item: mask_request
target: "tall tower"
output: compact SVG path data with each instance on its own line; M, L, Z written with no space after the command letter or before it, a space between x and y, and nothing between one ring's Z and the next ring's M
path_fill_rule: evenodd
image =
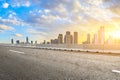
M90 44L90 34L87 34L87 44Z
M20 41L18 40L17 39L16 44L20 44Z
M98 43L100 44L104 44L105 40L104 42L105 38L104 40L105 36L104 31L104 26L101 26L99 31L98 32Z
M35 41L35 44L37 44L37 41Z
M64 39L64 43L67 44L72 44L73 42L73 36L69 33L71 32L67 31L65 36Z
M11 44L14 44L14 40L12 38L11 40Z
M63 44L63 35L61 34L59 34L58 39L58 44Z
M98 39L97 34L94 34L93 43L94 44L98 44Z
M28 45L29 42L28 35L26 38L26 42Z
M31 41L31 44L33 44L33 41Z
M78 32L74 32L74 44L78 44Z

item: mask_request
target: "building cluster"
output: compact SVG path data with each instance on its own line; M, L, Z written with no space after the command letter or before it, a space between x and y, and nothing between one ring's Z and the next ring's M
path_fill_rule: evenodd
M83 42L83 44L97 44L101 45L106 44L120 44L120 40L118 39L113 39L112 35L111 37L110 35L109 37L106 41L105 38L105 30L104 26L101 26L99 30L98 29L98 33L94 34L92 39L91 40L91 35L89 34L87 34L87 38L86 41Z
M50 43L53 44L78 44L78 32L74 32L74 35L71 35L70 31L67 31L65 35L63 37L63 34L59 34L57 38L55 39L51 39Z
M34 41L29 42L29 38L27 37L26 36L26 41L24 42L19 41L21 40L16 40L16 42L14 42L14 39L11 39L11 44L37 44L37 41L33 42Z
M84 44L96 44L100 45L107 44L114 44L112 43L120 44L120 39L115 39L115 40L110 36L105 42L105 30L104 26L101 26L97 33L94 34L92 39L91 36L89 33L85 36L87 36L85 41L81 43ZM57 38L53 39L50 40L50 42L46 42L46 40L43 40L45 41L41 44L78 44L78 32L74 32L73 35L72 35L70 31L66 31L66 34L65 35L61 34L59 34ZM30 43L28 37L26 37L26 41L24 42L20 42L20 40L16 40L16 44L37 44L37 41L33 42L32 40ZM11 38L11 43L14 44L14 40L12 39Z
M105 42L105 31L104 33L105 29L104 31L104 26L101 26L99 30L98 29L98 34L94 34L93 37L92 41L91 38L91 36L88 32L87 37L87 38L85 42L82 43L85 44L104 44Z

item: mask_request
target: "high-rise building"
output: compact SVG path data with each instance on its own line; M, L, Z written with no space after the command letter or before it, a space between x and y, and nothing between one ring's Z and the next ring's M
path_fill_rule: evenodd
M93 40L93 44L98 44L98 39L97 34L94 34Z
M54 44L58 44L58 39L54 39Z
M18 40L17 39L16 44L20 44L20 41Z
M33 44L33 41L31 41L31 44Z
M71 32L67 31L65 36L64 39L64 43L67 44L72 44L73 42L73 36L69 33Z
M46 44L46 40L44 40L43 44Z
M53 44L53 40L52 38L50 43Z
M35 44L37 44L37 41L35 41Z
M74 32L74 44L78 44L78 32Z
M50 42L47 42L47 44L50 44Z
M14 40L12 38L11 40L11 44L14 44Z
M26 44L30 43L29 42L28 35L26 38Z
M58 44L63 44L63 35L61 34L59 34L58 39Z
M90 44L90 34L87 34L87 44Z
M98 32L98 44L104 44L105 41L104 40L105 36L104 31L104 26L101 26L99 31Z

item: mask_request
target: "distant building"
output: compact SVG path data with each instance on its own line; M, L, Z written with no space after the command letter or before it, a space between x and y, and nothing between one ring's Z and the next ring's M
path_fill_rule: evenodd
M14 44L14 40L12 38L11 40L11 44Z
M82 43L85 44L90 44L91 43L90 40L90 34L87 34L87 40Z
M73 36L69 33L71 32L67 31L65 36L64 39L64 43L67 44L72 44L73 42Z
M104 44L105 41L103 40L105 40L104 37L105 39L104 28L105 27L101 26L99 31L98 32L98 44Z
M20 44L20 41L18 40L17 39L16 44Z
M50 43L53 44L53 39L51 39Z
M98 39L97 34L94 34L93 40L93 44L98 44Z
M20 44L24 44L24 42L20 42Z
M58 39L51 39L51 44L58 44Z
M43 44L46 44L46 40L44 40Z
M58 39L58 44L63 44L63 35L61 34L59 34Z
M78 44L78 32L74 32L74 44Z
M110 35L107 41L107 44L112 45L113 43L113 39Z
M58 39L54 39L54 43L57 44L58 44Z
M87 44L90 44L90 34L87 34Z
M29 40L27 36L26 39L26 44L29 44Z
M31 41L31 44L33 44L33 41Z
M35 41L35 44L37 44L37 41Z
M50 44L50 42L47 42L47 44Z

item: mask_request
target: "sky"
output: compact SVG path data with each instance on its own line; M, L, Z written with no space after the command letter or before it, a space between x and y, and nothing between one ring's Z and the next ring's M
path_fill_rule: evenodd
M26 36L28 36L30 40L41 42L44 40L48 40L49 41L51 39L57 38L58 34L60 33L65 34L66 31L71 31L71 33L72 35L74 31L77 31L79 34L79 43L80 43L86 39L87 32L88 34L89 32L92 36L95 33L97 33L100 26L104 26L105 28L106 38L116 31L120 31L120 0L0 0L0 43L10 43L10 41L11 39L25 41Z

